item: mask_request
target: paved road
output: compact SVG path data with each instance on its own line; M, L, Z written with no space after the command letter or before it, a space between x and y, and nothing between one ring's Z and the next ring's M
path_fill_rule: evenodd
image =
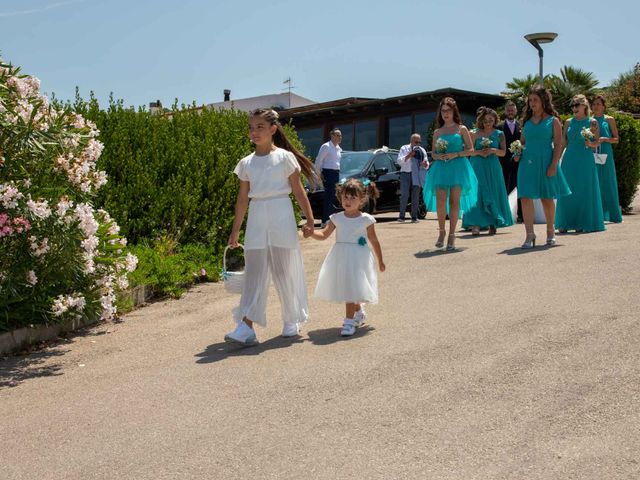
M640 479L640 374L639 275L640 216L626 216L623 225L609 225L606 233L561 236L558 247L524 252L517 248L524 236L522 225L503 230L495 237L459 235L460 253L433 253L437 225L432 216L417 225L381 221L378 227L388 269L380 278L381 304L369 308L370 325L346 341L338 336L343 307L311 300L312 318L300 339L280 339L279 308L275 295L269 305L270 327L258 331L262 346L239 351L220 342L231 326L230 311L237 300L215 283L196 287L181 300L159 302L125 316L123 323L101 325L43 352L0 361L0 478L5 479L414 479ZM303 242L310 291L330 242Z

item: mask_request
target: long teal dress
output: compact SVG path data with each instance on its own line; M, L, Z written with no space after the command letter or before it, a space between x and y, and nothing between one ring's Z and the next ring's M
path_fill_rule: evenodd
M439 189L449 191L454 187L460 187L461 191L460 202L460 215L468 211L475 205L477 198L477 180L475 174L467 157L459 157L448 161L436 160L429 169L423 191L423 196L427 210L437 211L436 193ZM456 153L464 150L464 142L460 133L439 136L448 143L446 153ZM447 200L447 212L449 212L449 194Z
M478 181L478 195L476 205L463 216L463 228L469 228L475 226L482 228L492 226L499 228L513 225L513 219L509 203L501 165L497 156L493 154L486 157L472 156L470 162ZM491 148L499 148L501 137L505 134L499 130L494 130L489 137L492 141ZM475 144L476 150L482 150L482 137L477 137Z
M618 186L614 158L612 144L603 142L600 146L600 153L608 154L605 164L596 164L596 170L598 175L603 209L604 220L616 223L623 222L619 199ZM594 117L598 122L600 130L600 136L611 138L612 134L609 124L604 116L599 117Z
M587 147L581 133L582 128L590 128L591 118L580 120L572 118L567 129L567 137L568 143L562 161L563 172L572 191L572 195L560 198L557 203L556 217L555 222L556 228L566 230L581 230L585 232L592 232L605 230L601 196L598 177L592 148Z
M519 198L542 199L557 198L572 194L563 172L562 166L558 165L556 176L547 177L547 170L553 159L553 122L555 117L551 115L535 124L530 118L526 123L523 129L525 144L518 169L517 186Z

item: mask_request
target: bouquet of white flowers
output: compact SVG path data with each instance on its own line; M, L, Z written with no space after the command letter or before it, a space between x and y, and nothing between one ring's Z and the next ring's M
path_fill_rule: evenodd
M524 148L520 140L515 140L510 144L509 151L516 156L517 156L521 155Z
M587 141L591 141L595 140L595 136L592 131L588 128L587 127L583 127L580 133L581 133L582 138Z
M482 137L480 141L480 144L483 149L486 149L491 148L493 143L491 139L487 137Z
M441 138L438 138L435 144L437 153L446 153L448 145L447 141Z

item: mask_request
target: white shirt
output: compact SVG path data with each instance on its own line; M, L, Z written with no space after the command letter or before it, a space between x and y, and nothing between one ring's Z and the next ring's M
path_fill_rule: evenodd
M264 156L259 156L254 153L247 156L240 160L233 172L242 180L250 182L249 198L262 199L287 195L291 193L291 186L288 178L295 170L300 171L300 167L298 162L294 155L290 152L281 148L278 148L269 154Z
M316 158L315 161L316 168L320 171L323 169L327 169L340 170L340 164L342 148L338 145L334 145L332 141L329 141L322 145Z
M515 128L516 122L517 121L513 120L506 119L506 122L508 126L510 131L513 134L515 132Z
M413 148L410 143L401 147L397 159L397 163L401 168L401 172L406 173L412 173L412 165L413 157L409 158L405 161L405 157L411 152ZM425 150L420 146L419 146L424 156L424 160L427 161L427 154Z

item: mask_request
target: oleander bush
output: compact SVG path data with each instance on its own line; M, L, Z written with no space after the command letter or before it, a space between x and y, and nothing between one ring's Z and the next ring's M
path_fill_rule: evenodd
M0 60L0 331L32 324L55 322L72 317L85 319L110 318L116 314L115 300L118 289L127 288L127 274L135 269L137 258L125 251L126 239L120 234L118 225L104 209L95 207L96 192L107 182L107 175L95 166L103 150L96 125L71 109L50 105L48 98L39 92L39 79L21 74L20 69Z

